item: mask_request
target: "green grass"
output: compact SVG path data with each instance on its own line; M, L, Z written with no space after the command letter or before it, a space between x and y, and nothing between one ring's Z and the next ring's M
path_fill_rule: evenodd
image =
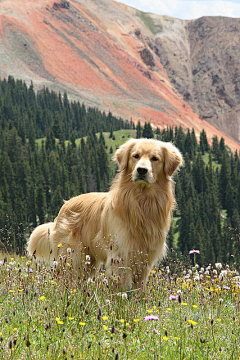
M116 149L130 138L135 138L136 136L136 130L117 130L119 131L114 131L113 133L115 140L114 140L111 138L109 138L109 132L104 132L103 135L105 140L106 146L110 149L111 145L114 151L116 150ZM99 136L99 134L96 135Z
M185 268L178 263L178 275L167 267L152 270L145 294L138 290L121 293L119 289L118 278L106 279L103 271L93 281L87 282L87 273L83 270L78 279L72 268L69 258L58 260L58 268L52 266L37 265L26 258L13 255L11 257L1 254L0 259L6 261L0 267L0 299L1 303L0 312L1 321L0 326L0 358L9 359L167 359L240 359L239 338L240 334L239 317L239 291L240 281L235 271L227 271L223 277L215 267L209 269ZM145 316L154 315L156 320L146 320ZM177 299L170 299L171 294Z
M141 19L154 35L160 32L162 32L163 28L161 23L157 23L157 20L152 18L151 14L150 14L137 10L136 15Z
M220 164L216 161L212 159L212 167L215 172L218 167L219 171L221 168L221 164ZM206 154L202 155L202 158L205 164L208 165L209 165L209 153L204 153Z
M173 238L173 245L175 249L178 248L178 241L180 233L178 229L179 229L179 225L178 220L179 222L180 217L173 217L172 222L173 227L174 231Z
M114 131L113 133L115 137L115 140L110 139L109 136L110 132L103 132L104 137L106 144L109 148L112 146L113 146L113 150L118 147L131 137L135 138L136 134L136 130L128 130L120 129L122 130ZM36 140L36 143L39 147L40 148L43 140L44 144L46 140L45 136L44 138L40 138ZM81 140L81 138L77 138L75 142L76 142L76 146L80 146ZM66 147L70 141L68 140L65 141ZM96 136L100 137L100 133L97 133ZM55 139L58 144L59 140L57 139ZM87 137L83 138L86 139Z

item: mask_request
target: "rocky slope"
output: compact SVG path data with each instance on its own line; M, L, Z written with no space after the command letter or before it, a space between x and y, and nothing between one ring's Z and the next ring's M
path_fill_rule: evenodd
M177 29L178 39L176 35L173 36L172 26L164 25L171 20L166 18L163 22L163 31L154 38L152 43L175 88L183 97L197 114L198 113L201 117L231 136L238 142L240 139L240 19L219 17L204 17L193 21L184 22L176 19L173 21L178 25Z
M215 134L219 137L223 136L227 144L233 149L240 149L238 132L239 122L237 115L237 98L231 103L232 98L228 93L231 81L227 75L220 75L218 69L212 76L213 85L205 86L206 71L204 67L215 66L206 60L210 55L204 52L204 33L195 22L188 22L161 16L143 13L135 9L110 0L42 0L38 2L31 0L1 0L0 5L0 74L1 78L11 75L28 83L32 81L37 89L47 85L50 89L68 92L72 98L82 101L87 105L96 106L103 110L110 110L116 115L136 121L150 121L154 126L181 125L185 128L193 126L197 134L204 128L210 138ZM226 107L232 105L232 114L228 113L229 117L224 117L225 111L213 106L222 102ZM233 131L229 124L224 125L224 118L229 122L230 117L235 127ZM211 93L216 87L215 104L212 100ZM215 113L219 114L218 118L222 122L215 123ZM238 76L235 71L236 90ZM212 117L207 112L212 111ZM196 21L208 21L200 19Z

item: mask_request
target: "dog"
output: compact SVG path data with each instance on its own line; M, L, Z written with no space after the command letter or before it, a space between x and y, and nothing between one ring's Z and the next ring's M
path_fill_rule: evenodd
M37 227L31 235L28 245L28 253L38 260L56 260L60 254L66 256L71 252L72 263L75 269L80 270L88 263L93 277L95 271L103 263L105 267L105 273L107 277L116 276L121 279L121 286L124 290L128 289L145 287L150 272L153 266L166 255L167 247L166 239L170 226L173 210L175 206L174 183L170 176L181 166L183 161L181 153L173 144L152 139L130 139L117 149L114 158L119 167L119 171L114 180L109 192L101 193L94 192L77 196L65 202L54 222L43 224Z

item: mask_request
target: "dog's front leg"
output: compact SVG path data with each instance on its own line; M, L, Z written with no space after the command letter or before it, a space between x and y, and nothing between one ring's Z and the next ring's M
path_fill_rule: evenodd
M127 262L125 261L119 255L117 256L109 256L105 265L106 269L106 276L109 277L117 277L120 281L121 290L127 290L132 289L132 285L133 281L132 276L132 268L128 266Z
M140 288L145 291L146 286L147 282L151 269L151 267L147 264L149 263L145 263L144 265L143 263L141 267L138 267L138 270L136 274L135 272L134 279L134 287L135 289Z

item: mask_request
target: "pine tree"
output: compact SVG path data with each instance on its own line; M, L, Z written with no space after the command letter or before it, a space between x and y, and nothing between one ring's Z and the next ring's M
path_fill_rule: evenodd
M153 138L154 136L151 124L148 122L149 123L145 123L144 126L142 133L142 137L145 138Z
M136 127L136 132L137 130L136 134L136 138L138 139L142 137L142 128L139 120Z

